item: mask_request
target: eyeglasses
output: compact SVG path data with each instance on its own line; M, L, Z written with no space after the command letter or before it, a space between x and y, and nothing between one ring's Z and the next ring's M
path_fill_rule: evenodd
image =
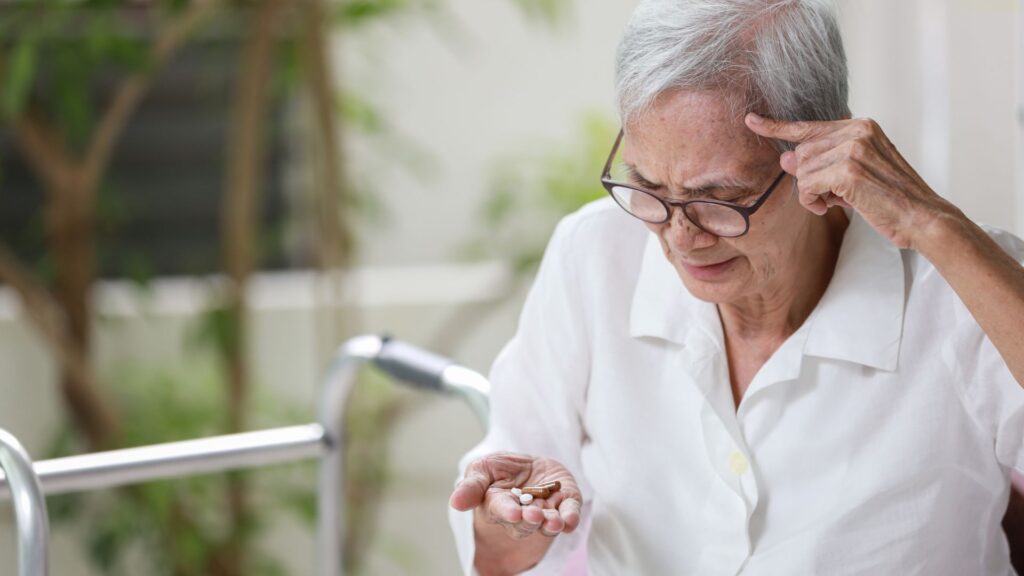
M787 173L782 171L754 204L747 206L716 200L697 200L678 202L666 200L648 190L629 184L611 180L612 164L625 133L620 131L605 166L601 180L603 185L619 206L631 215L643 221L654 224L661 224L669 221L672 214L672 207L679 207L688 220L701 230L719 237L733 238L745 235L749 230L749 219L766 201Z

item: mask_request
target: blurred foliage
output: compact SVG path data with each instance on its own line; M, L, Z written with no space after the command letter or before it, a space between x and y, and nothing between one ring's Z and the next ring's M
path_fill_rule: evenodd
M346 435L344 440L346 504L345 515L346 526L359 527L347 533L344 555L346 573L369 574L367 561L370 554L379 551L378 539L388 541L389 537L380 535L378 528L379 505L392 479L392 472L388 463L389 447L398 419L407 412L411 405L411 395L398 389L390 378L374 370L366 370L360 375L358 384L352 392L345 418ZM415 549L410 543L398 543L394 548L398 550ZM401 563L407 554L389 554L388 557Z
M408 13L417 10L437 10L442 3L437 0L346 0L338 4L335 13L335 21L343 26L350 27L358 27L370 22Z
M93 101L96 78L107 78L147 69L150 64L150 35L165 21L180 9L181 1L152 2L150 10L127 10L127 0L88 0L80 2L43 1L15 3L2 7L4 27L0 32L0 118L6 121L14 119L30 101L50 112L56 125L73 149L81 149L96 119L97 103Z
M232 537L226 524L227 506L224 496L228 475L209 475L149 483L115 491L53 497L48 501L54 527L68 526L81 537L92 564L104 574L206 574L215 560L211 558ZM213 355L193 351L181 363L157 369L151 365L123 363L111 367L104 376L124 417L125 446L139 446L223 434L226 430L223 376ZM247 542L263 537L269 527L265 521L285 511L309 526L313 523L312 489L313 467L310 463L288 465L242 473L249 481L251 498L259 514L250 516L244 529ZM311 421L307 411L298 409L283 398L265 395L256 397L254 410L262 427ZM247 554L247 574L272 576L285 573L282 566L258 546L251 546ZM51 450L52 457L76 453L73 431L65 428Z
M478 326L500 308L495 303L505 301L515 296L523 285L532 278L542 258L549 238L560 218L606 195L599 178L617 130L617 124L599 113L587 113L581 117L567 142L543 142L530 144L527 151L508 154L495 163L487 195L478 212L478 231L463 246L463 258L498 260L508 263L513 270L510 280L488 305L472 303L460 307L443 321L430 340L439 351L450 352L466 341Z
M91 562L104 574L121 575L137 574L140 568L153 575L204 574L214 555L231 536L224 522L227 512L223 496L228 476L221 474L154 482L123 490L129 494L89 493L51 497L48 502L54 528L68 527L81 537ZM415 543L378 533L378 503L392 479L387 456L396 421L416 399L415 393L398 389L391 379L376 370L363 371L349 398L345 424L345 525L360 527L349 532L344 556L346 574L368 574L367 555L378 551L409 573L415 573L419 554ZM197 346L183 363L159 371L150 366L123 364L114 367L107 379L116 388L119 405L129 417L125 429L128 447L225 434L223 382L216 360ZM241 474L252 488L250 495L260 514L250 516L244 539L255 543L269 534L267 520L287 513L311 530L316 524L315 462L248 471ZM264 394L256 399L257 429L312 421L311 410L301 410L282 397ZM257 576L286 574L283 564L257 546L249 546L248 573ZM72 429L64 429L50 450L49 458L77 454ZM217 324L216 313L195 328L203 333Z
M517 276L529 275L539 263L548 240L558 220L589 202L607 196L600 182L600 175L616 133L617 125L611 120L597 113L588 113L580 119L568 143L531 143L528 152L510 154L496 162L487 198L480 210L481 231L466 245L465 256L472 258L498 258L511 263Z
M209 574L216 555L239 538L246 546L246 575L283 575L283 567L254 543L267 534L269 520L284 510L311 526L316 516L310 464L241 474L250 488L251 510L241 534L232 534L227 522L229 475L215 475L153 483L109 492L53 498L50 503L54 526L67 525L77 531L93 565L104 574ZM134 72L159 72L151 61L153 37L182 11L199 0L157 0L140 3L129 0L40 0L3 6L0 19L0 123L11 124L30 107L45 111L62 143L78 155L86 148L107 103L99 101L97 84L115 82ZM173 367L123 363L104 372L102 380L123 419L119 445L136 446L226 433L227 389L220 363L239 338L227 308L214 307L204 314L190 334L185 358ZM388 484L387 447L394 422L405 406L386 378L371 375L363 380L351 400L346 423L347 517L352 530L345 545L348 570L356 572L370 547L381 494ZM519 210L540 209L554 218L595 196L588 185L589 149L582 156L552 152L540 158L517 159L498 176L485 221L498 234L505 231L517 241L503 243L493 233L479 246L516 259L524 269L538 258L542 246L518 242ZM425 173L431 169L422 149L404 139L376 111L371 100L351 92L338 100L345 129L371 134ZM343 0L331 4L335 24L350 30L405 15L438 14L444 0ZM249 408L254 426L268 426L312 420L282 399L257 396ZM278 47L273 91L287 94L303 75L297 43L284 37ZM99 194L97 227L114 227L132 216L113 183L105 179ZM532 20L554 24L567 15L565 0L512 0ZM411 572L415 570L414 546L384 538L379 541ZM254 3L235 1L217 19L218 33L237 33L239 9ZM70 427L55 439L52 456L75 454L79 439ZM133 258L131 277L144 286L153 272L142 254ZM604 126L592 119L583 125L587 141L603 142ZM371 194L362 193L357 201L364 214L383 212ZM51 255L32 265L48 280L53 277Z
M353 191L351 197L353 210L360 215L360 223L377 226L385 226L391 223L391 213L389 208L381 199L383 195L379 193L379 183L376 178L380 170L390 170L399 169L407 171L411 177L422 180L435 179L438 173L435 155L426 147L408 136L379 111L370 98L353 90L349 90L338 97L337 106L339 116L347 128L349 135L359 135L360 141L370 152L359 165L349 167L348 177Z
M562 22L569 17L571 11L572 3L561 0L513 0L522 9L524 13L531 17L536 21L553 25Z
M11 51L6 62L6 67L1 98L2 104L2 110L4 117L12 117L23 107L28 95L32 80L32 76L36 66L35 62L37 55L36 47L34 42L26 41L15 46Z

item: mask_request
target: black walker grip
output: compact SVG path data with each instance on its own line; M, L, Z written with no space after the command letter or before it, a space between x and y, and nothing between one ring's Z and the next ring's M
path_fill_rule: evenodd
M400 341L385 338L383 347L375 360L375 364L390 376L418 387L434 391L443 391L442 376L445 369L454 364L452 360Z

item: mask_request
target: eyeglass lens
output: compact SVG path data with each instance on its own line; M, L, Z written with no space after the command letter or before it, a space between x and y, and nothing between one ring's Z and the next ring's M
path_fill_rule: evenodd
M696 225L707 232L722 236L734 236L743 234L748 226L742 214L729 207L709 202L695 202L687 205L685 209L686 216ZM662 223L668 221L670 216L668 206L652 195L644 192L623 186L612 186L613 197L620 206L633 216L650 223Z

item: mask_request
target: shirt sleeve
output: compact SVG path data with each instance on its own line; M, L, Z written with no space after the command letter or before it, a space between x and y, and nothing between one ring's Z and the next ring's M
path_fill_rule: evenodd
M955 376L964 386L965 403L977 423L991 435L995 442L996 459L1004 466L1024 473L1024 390L1014 377L1000 354L961 301L957 297L956 326L946 348L946 355L951 361ZM1005 231L985 227L986 232L1013 258L1024 266L1024 241Z
M590 364L587 319L584 315L572 247L578 214L563 220L556 229L546 251L535 281L528 294L515 335L499 354L491 369L490 429L484 439L460 460L458 478L462 477L467 465L478 457L498 451L507 451L551 458L563 464L577 480L584 498L581 527L585 526L590 490L581 470L580 451L584 436L582 417ZM581 528L572 534L558 536L541 562L524 574L561 574L574 551L582 544L585 537ZM473 563L475 552L472 511L460 512L450 509L450 520L464 574L475 574Z

